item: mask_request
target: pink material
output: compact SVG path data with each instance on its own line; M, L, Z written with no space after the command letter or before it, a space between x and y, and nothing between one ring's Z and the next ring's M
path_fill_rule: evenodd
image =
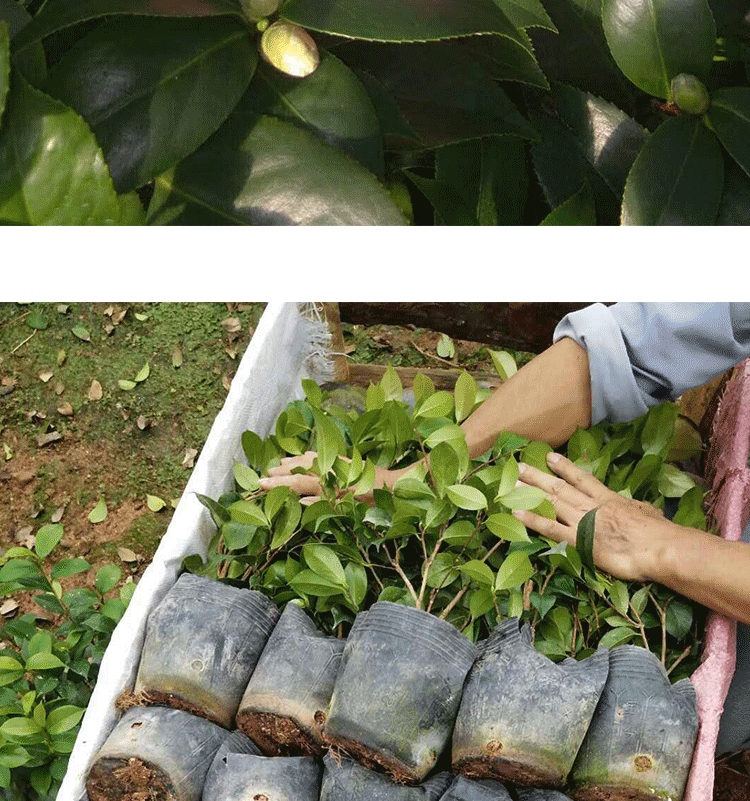
M712 487L709 506L711 515L717 524L720 535L727 540L738 541L750 513L750 471L748 467L748 453L750 449L750 359L743 362L727 385L713 424L712 441L708 454L706 476ZM734 672L736 648L736 622L712 612L708 615L702 663L691 677L697 693L700 727L684 801L711 801L713 795L715 750L723 706Z

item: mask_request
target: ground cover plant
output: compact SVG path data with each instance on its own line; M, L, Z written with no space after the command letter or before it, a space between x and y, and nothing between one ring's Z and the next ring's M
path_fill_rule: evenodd
M699 607L662 587L616 580L587 565L576 548L530 534L510 512L533 508L540 514L555 514L541 490L516 486L519 460L544 469L550 446L510 434L501 435L492 450L471 460L459 425L485 396L469 373L462 373L453 393L437 390L423 374L415 381L413 410L403 401L402 385L394 370L388 370L379 384L368 388L362 414L330 404L315 382L305 382L306 400L292 402L279 418L274 432L265 441L249 430L241 440L249 464L235 463L236 490L216 499L200 496L218 528L206 564L196 554L185 561L187 570L264 592L279 605L292 601L305 607L323 632L345 636L357 612L383 600L414 606L450 621L474 641L484 639L500 620L516 616L532 624L535 647L555 661L570 655L581 660L600 647L632 643L656 652L673 680L689 675L699 662L703 616ZM695 453L695 442L673 403L665 403L631 424L601 425L574 433L563 452L623 495L651 502L683 524L705 528L701 482L672 463ZM264 493L258 489L258 475L284 455L302 453L311 448L318 453L311 469L322 478L326 498L307 506L283 486ZM371 490L375 468L410 464L429 452L430 471L420 466L394 484L393 491L374 489L372 504L353 496ZM512 361L497 354L500 369L512 369Z
M436 4L399 0L264 0L205 0L175 3L158 0L0 0L0 220L8 224L168 224L565 225L748 224L750 220L750 28L745 0L685 0L679 3L609 0L594 4L571 0L450 0Z

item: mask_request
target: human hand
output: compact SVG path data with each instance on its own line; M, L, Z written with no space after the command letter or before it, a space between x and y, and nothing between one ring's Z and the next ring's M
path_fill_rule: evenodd
M283 458L279 465L268 470L269 477L260 479L259 485L262 490L269 490L279 486L287 486L291 490L301 496L299 502L307 506L322 498L322 490L319 477L312 475L296 474L292 472L295 468L302 468L308 471L317 455L316 451L308 451L301 455ZM404 470L388 470L375 466L375 474L374 489L386 486L391 487L397 478L405 472ZM373 490L368 492L355 495L355 497L372 505L374 504Z
M512 513L531 530L556 541L576 544L577 526L584 514L596 507L593 553L594 561L600 568L621 579L641 581L652 581L660 545L669 534L669 528L675 525L666 520L660 510L645 502L624 498L608 488L596 478L559 454L550 453L547 460L550 468L556 475L551 475L526 464L519 464L520 483L543 489L556 510L557 520L551 520L525 510Z

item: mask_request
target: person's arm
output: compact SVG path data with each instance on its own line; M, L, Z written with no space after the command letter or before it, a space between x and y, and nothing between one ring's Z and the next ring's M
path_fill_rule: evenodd
M590 474L559 454L548 454L548 465L556 475L550 475L525 464L520 465L520 478L523 483L544 490L555 507L558 519L552 521L529 511L514 513L527 527L558 542L565 541L575 545L578 522L587 511L596 507L593 556L597 566L618 578L662 584L726 616L750 624L750 544L728 541L700 530L672 523L654 507L644 502L626 499L609 489Z

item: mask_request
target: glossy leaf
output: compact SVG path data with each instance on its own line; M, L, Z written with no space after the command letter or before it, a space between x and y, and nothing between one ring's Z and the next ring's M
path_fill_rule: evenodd
M632 84L625 78L612 57L603 30L601 16L601 0L545 0L545 6L560 34L556 34L543 30L535 30L531 33L539 63L548 79L573 85L584 91L588 91L632 112L635 90Z
M477 220L473 213L469 210L466 198L451 185L438 179L427 178L416 174L406 169L404 173L409 179L427 199L432 206L435 212L437 224L452 226L468 226L477 224Z
M469 4L456 0L442 0L438 8L417 0L288 0L281 10L281 17L308 30L323 32L354 39L385 42L403 42L430 41L469 35L495 33L518 39L518 33L509 19L492 0L474 0Z
M711 225L716 217L723 189L723 159L718 141L699 119L686 116L670 118L653 133L637 158L630 172L623 197L621 221L623 225Z
M248 86L257 62L257 52L242 24L232 19L152 19L119 17L101 25L77 44L51 72L45 87L47 91L75 109L87 120L101 145L117 190L123 192L142 185L174 165L191 153L222 125Z
M545 89L549 89L549 83L537 60L531 40L524 31L519 31L520 40L494 35L466 37L455 44L461 47L476 60L492 79L513 81ZM549 30L545 33L551 36L557 35Z
M570 225L576 225L591 226L596 225L596 216L593 193L587 180L577 193L554 209L540 224L545 226Z
M544 28L556 32L553 24L540 0L493 0L517 29L523 29L530 27Z
M116 194L100 148L87 125L74 111L30 86L20 74L14 71L0 135L0 220L27 225L94 225L133 224L134 210L131 200L122 200Z
M487 499L481 491L473 487L459 484L446 487L446 494L452 503L462 509L471 510L477 510L486 508L487 504Z
M379 124L383 146L390 150L410 149L417 149L421 148L418 135L404 117L397 103L382 83L372 75L357 68L356 64L352 64L351 68L368 94L376 114Z
M64 530L62 524L46 524L41 527L36 535L34 548L38 556L41 558L47 557L60 541Z
M456 417L457 422L461 422L472 413L477 397L477 384L473 376L464 370L459 376L456 382L454 390Z
M711 104L707 115L710 126L724 147L749 177L750 175L750 87L730 87L716 90L711 96Z
M720 205L715 224L724 226L731 225L737 225L746 226L750 225L750 178L728 155L725 160L725 181Z
M21 55L15 54L14 64L32 85L38 85L46 76L46 57L41 44L36 44ZM11 40L27 25L31 22L32 18L26 10L15 0L0 0L0 21L7 23L9 36Z
M325 225L401 225L406 221L375 177L350 158L324 143L319 137L288 122L269 117L249 118L246 114L231 117L213 137L172 171L156 178L157 189L149 212L149 220L156 224Z
M531 146L534 166L547 202L554 209L578 192L586 180L590 184L596 203L597 218L600 224L617 224L622 194L629 171L639 151L647 139L647 131L636 122L610 103L592 95L558 83L552 87L552 95L544 100L530 102L531 121L542 134L542 143Z
M22 51L50 34L72 25L110 15L130 15L156 17L206 17L222 15L232 15L242 18L239 6L231 0L181 0L177 3L170 0L47 0L42 9L14 40L13 44L16 52Z
M602 18L605 35L614 59L624 74L638 87L649 94L665 99L669 98L670 81L680 73L687 73L705 80L711 68L716 40L716 27L707 0L602 0Z
M343 566L335 552L331 549L323 545L313 544L303 545L302 554L309 568L319 576L327 581L339 586L346 586L346 577Z
M371 100L361 83L351 70L332 54L323 52L319 66L312 74L302 79L291 78L264 64L260 65L250 86L234 113L245 111L272 116L302 125L322 137L327 143L352 155L375 174L382 175L384 170L383 151L378 118Z
M546 499L546 493L542 490L535 487L527 486L520 486L500 496L501 502L510 509L514 511L534 509Z
M507 513L495 513L488 517L485 524L488 529L498 538L511 542L530 541L527 530L521 521L512 515Z
M505 94L460 43L442 42L402 45L355 42L337 47L336 54L346 63L367 72L376 78L397 104L404 118L415 131L423 144L432 147L493 135L512 134L527 139L536 139L536 133Z
M506 589L511 589L518 586L524 582L534 574L534 569L527 555L519 551L515 551L507 556L500 567L496 576L494 587L496 592Z
M478 560L471 560L459 566L460 572L476 583L482 585L492 588L494 585L494 575L492 571L485 563Z

